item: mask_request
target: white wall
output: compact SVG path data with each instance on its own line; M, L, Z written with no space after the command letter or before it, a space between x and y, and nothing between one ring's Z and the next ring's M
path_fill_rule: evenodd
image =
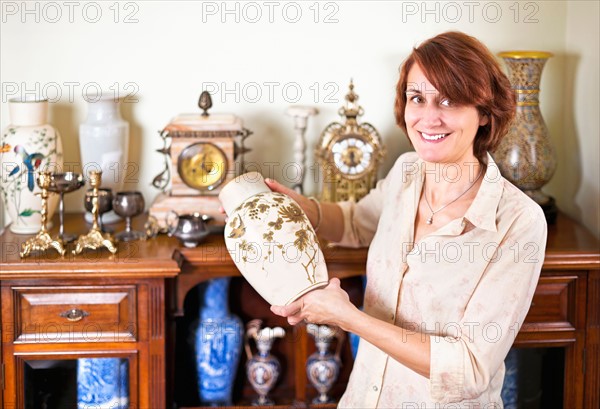
M600 103L600 66L599 62L600 38L599 22L600 18L600 3L584 1L568 2L565 56L565 114L562 134L557 141L560 166L548 189L556 193L561 200L561 209L572 215L586 225L596 236L600 236L600 141Z
M465 2L375 2L371 1L301 2L229 2L155 1L75 3L70 17L68 3L27 2L31 14L23 14L23 2L2 2L0 75L2 84L1 127L8 125L7 91L16 87L19 94L31 89L56 91L48 84L58 84L63 97L51 105L51 122L62 132L66 161L79 161L78 126L87 113L81 90L93 82L105 87L133 85L138 103L123 104L122 113L131 125L131 159L140 163L138 187L150 201L157 192L149 184L160 169L161 160L154 151L160 144L157 132L176 114L196 111L197 98L204 87L217 84L220 89L214 96L214 112L235 112L255 134L247 142L252 149L247 159L263 165L264 172L285 182L282 167L292 161L292 122L283 112L294 101L296 88L302 92L297 103L318 106L322 113L310 122L307 134L309 162L313 162L312 150L321 130L337 116L349 79L353 77L366 116L362 118L378 127L389 152L381 174L385 174L399 153L411 149L402 133L396 128L393 117L394 88L399 66L415 44L445 30L460 30L480 38L494 52L516 49L534 49L551 51L557 55L546 64L542 84L541 106L556 148L564 149L565 130L570 129L569 148L560 152L561 165L547 191L557 197L559 206L577 217L584 204L594 209L598 226L598 179L591 176L598 161L598 124L589 124L588 113L598 112L598 47L581 43L591 35L577 19L586 18L597 31L598 7L588 14L586 1L574 6L564 1L516 2L493 1ZM82 210L82 191L67 196L67 211ZM317 190L310 176L304 187L309 194ZM269 174L265 161L281 163ZM98 22L92 23L97 7L103 12ZM586 80L596 72L594 89ZM70 99L68 83L73 83L74 96ZM263 95L256 99L256 83ZM303 14L294 24L298 9ZM566 193L565 183L575 191ZM127 16L136 22L124 23ZM584 68L577 64L592 61ZM235 91L224 94L223 87ZM565 86L570 81L578 87Z

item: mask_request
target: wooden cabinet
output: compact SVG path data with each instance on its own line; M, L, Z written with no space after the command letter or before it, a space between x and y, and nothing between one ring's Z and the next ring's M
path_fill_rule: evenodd
M0 244L2 251L0 267L1 326L2 386L2 407L7 409L33 407L32 402L26 400L27 370L44 362L64 362L86 357L120 357L128 360L130 408L164 408L167 400L166 375L167 320L166 305L168 280L178 274L179 268L171 258L176 242L167 238L144 242L122 243L114 256L105 250L61 257L51 253L44 255L36 254L22 261L17 253L21 243L28 237L13 234L7 231L1 237ZM85 229L85 223L69 223L69 231Z
M556 224L550 227L544 265L530 310L515 342L516 347L564 347L564 375L563 408L596 408L600 406L600 244L590 233L567 217L560 215ZM304 363L314 348L303 327L291 329L284 320L269 313L267 304L250 289L244 288L246 284L242 280L241 289L232 291L231 303L233 310L244 318L262 317L267 324L285 326L289 333L293 348L289 348L286 343L274 352L285 360L292 373L285 374L274 395L282 404L303 407L317 394L306 379ZM179 249L175 256L181 267L181 272L176 279L176 314L182 316L185 296L191 288L201 282L215 277L239 275L220 239L212 238L209 242L195 249ZM330 247L324 250L330 275L342 279L342 283L355 303L360 304L361 290L359 276L364 275L367 250ZM344 390L352 364L350 352L346 349L344 359L345 365L332 394L338 398ZM247 388L241 388L237 397L239 404L246 404L253 392Z
M128 359L131 408L157 408L170 407L177 377L181 378L182 368L175 366L176 322L189 313L184 307L193 287L211 278L233 276L230 297L231 309L245 321L261 317L268 326L279 325L286 327L287 337L276 343L273 351L283 362L282 378L272 393L280 407L308 407L316 393L306 378L305 360L314 350L314 345L302 325L291 329L285 320L270 313L269 307L239 275L220 237L214 236L195 249L180 248L174 239L162 237L144 242L122 243L114 256L105 251L85 253L77 256L38 255L22 260L18 257L19 246L27 237L5 232L0 239L1 355L2 362L0 398L7 409L25 407L25 368L33 362L51 359L68 360L83 357L119 357ZM590 233L561 214L556 225L550 227L545 261L531 309L514 345L520 347L561 347L564 351L563 407L600 407L600 244ZM367 249L325 248L325 255L331 275L339 277L354 303L360 304L362 296L361 276L365 270ZM234 400L237 405L248 406L254 393L246 381L242 362L239 368ZM346 346L343 353L344 366L338 383L332 390L332 395L339 398L344 391L352 365L350 349ZM80 216L71 216L67 227L68 231L81 232L86 229ZM185 379L193 389L194 380Z

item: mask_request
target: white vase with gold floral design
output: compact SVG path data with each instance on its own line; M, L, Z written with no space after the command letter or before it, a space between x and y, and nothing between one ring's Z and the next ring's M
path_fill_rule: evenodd
M316 235L307 217L297 203L288 196L270 190L259 173L250 172L233 179L221 191L219 198L228 217L224 232L226 245L234 262L244 277L263 298L272 305L287 305L313 289L324 287L328 282L328 274L324 258Z

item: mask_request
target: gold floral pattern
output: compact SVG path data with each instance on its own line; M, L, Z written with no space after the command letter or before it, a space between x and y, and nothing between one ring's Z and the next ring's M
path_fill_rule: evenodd
M292 203L288 206L284 206L279 209L279 215L283 217L287 221L295 223L302 223L304 220L304 215L301 209L294 203Z
M269 249L262 259L263 264L262 270L268 273L265 265L272 260L274 250L291 262L300 262L306 272L307 278L310 284L315 284L319 250L318 239L302 209L294 202L283 194L273 192L257 194L244 202L234 212L235 216L229 224L231 232L227 237L240 240L239 247L242 253L241 259L245 263L255 259L257 249L254 244L247 241L244 237L245 233L244 219L249 218L265 222L265 232L261 235L265 242L261 246ZM290 232L295 238L292 243L281 242L285 236L289 237ZM291 248L295 249L298 257L294 257L288 252Z

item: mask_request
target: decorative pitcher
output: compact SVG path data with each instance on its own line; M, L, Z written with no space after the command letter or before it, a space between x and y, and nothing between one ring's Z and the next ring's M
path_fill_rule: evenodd
M165 223L167 227L169 237L174 236L179 239L182 244L188 248L193 248L198 246L210 233L210 231L207 223L213 219L211 216L205 215L198 213L180 215L173 210L170 210L165 218Z
M236 316L229 312L228 300L230 277L209 280L206 284L200 311L200 322L195 331L196 362L198 378L198 388L200 399L203 405L216 406L230 406L232 402L232 390L238 367L242 346L242 339L244 331L242 321Z
M226 185L219 194L219 198L228 217L224 232L226 246L236 265L244 277L265 300L273 305L286 305L308 292L314 289L326 286L328 282L327 268L315 233L307 217L297 203L287 196L270 190L259 173L251 172L235 178Z
M129 125L121 116L119 109L119 99L111 94L104 95L86 95L86 101L88 105L88 114L86 120L79 126L79 140L83 174L88 174L90 170L101 170L103 174L102 187L112 189L113 193L121 191L128 173L132 174L136 170L129 167L128 161L129 139ZM121 220L113 211L109 211L103 217L104 223L112 223ZM86 213L86 220L91 223L91 213Z
M507 135L503 138L498 148L494 151L493 156L503 176L522 190L544 209L548 222L554 221L556 214L555 200L543 193L541 189L551 178L556 168L557 161L555 153L548 136L548 131L539 107L540 80L543 68L546 62L553 54L547 52L533 51L508 51L499 54L504 60L507 67L510 80L516 95L516 116Z
M310 355L306 364L307 375L309 380L319 393L319 395L313 399L313 403L320 404L332 402L332 400L327 394L338 378L341 366L340 354L344 338L344 332L326 325L308 324L307 331L314 339L318 351ZM337 338L337 345L335 355L329 351L330 346Z
M47 170L51 172L61 172L63 167L63 149L61 139L57 130L47 123L48 100L30 100L17 98L9 100L9 114L11 123L2 132L0 143L0 166L1 171L0 196L4 206L12 222L10 226L11 231L18 234L35 234L41 229L41 199L36 195L40 190L35 181L35 173L41 170ZM58 196L52 195L49 200L48 207L48 221L52 217L58 202Z
M260 396L251 403L255 406L259 406L274 405L274 401L268 398L268 394L276 383L280 375L281 367L277 358L270 353L275 338L283 338L285 335L285 330L280 327L271 328L267 327L261 329L262 321L258 319L248 322L245 339L245 347L247 358L246 368L247 376L253 388ZM258 355L253 355L248 341L253 338L258 351Z

